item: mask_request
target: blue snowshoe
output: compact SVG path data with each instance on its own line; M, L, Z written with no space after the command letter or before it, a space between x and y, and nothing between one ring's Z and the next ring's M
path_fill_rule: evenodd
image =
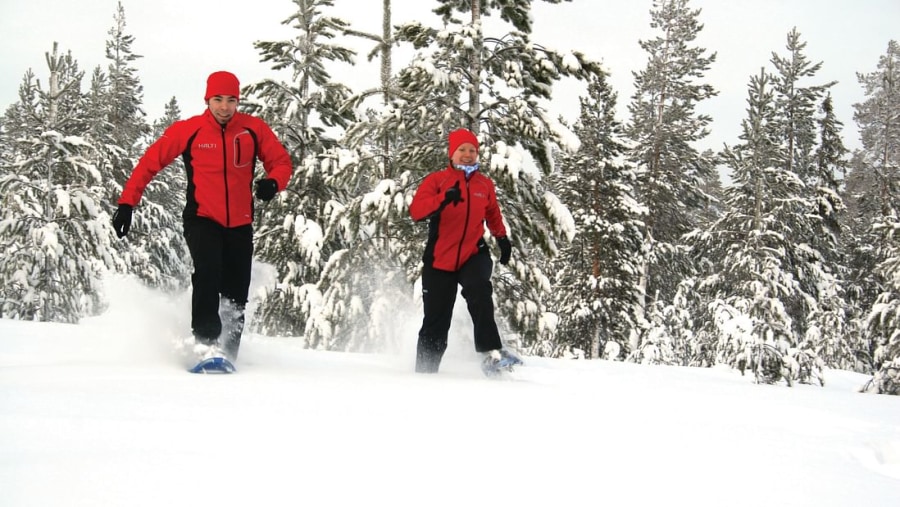
M188 371L192 373L204 373L227 374L234 373L236 369L227 352L222 350L217 344L212 344L208 345L202 344L197 344L194 350L199 357L198 362L191 368Z
M225 357L211 357L209 358L203 359L190 369L188 370L192 373L210 373L227 374L234 373L236 369L233 363Z
M489 377L496 377L501 375L505 372L510 372L514 371L515 366L524 364L522 360L518 357L505 349L493 350L487 353L482 363L482 370L485 375Z

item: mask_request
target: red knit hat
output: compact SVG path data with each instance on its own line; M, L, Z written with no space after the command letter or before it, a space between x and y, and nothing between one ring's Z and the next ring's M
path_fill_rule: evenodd
M228 96L232 96L239 99L240 87L237 77L232 73L225 71L218 71L209 75L207 82L207 86L204 101L208 101L212 97L217 95Z
M451 132L449 135L449 139L448 154L451 158L457 149L463 144L468 143L473 145L478 151L479 145L478 140L474 133L466 129L459 129Z

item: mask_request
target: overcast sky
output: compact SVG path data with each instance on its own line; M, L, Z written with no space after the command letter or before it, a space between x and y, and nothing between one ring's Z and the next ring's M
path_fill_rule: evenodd
M706 78L721 94L703 104L702 111L714 117L712 134L702 147L719 149L723 143L735 144L746 105L748 79L763 67L771 69L771 53L785 54L786 34L795 26L807 43L806 54L810 60L824 64L814 84L837 80L832 92L838 117L844 122L846 143L851 149L859 146L852 105L864 99L855 74L873 72L890 39L900 39L900 0L691 0L691 7L703 9L699 19L705 26L696 44L718 55ZM225 69L235 72L244 84L274 75L251 44L257 40L286 40L295 34L280 23L295 10L292 0L230 1L226 0L123 0L128 33L135 37L133 52L144 57L134 62L144 89L143 103L150 120L160 117L169 98L176 97L185 117L202 112L205 78L211 71ZM48 74L44 55L56 40L63 51L71 51L86 74L81 88L88 89L92 69L109 65L103 54L118 0L0 0L0 106L4 109L17 100L17 91L25 71L31 67L45 88ZM578 50L607 65L623 116L633 90L631 73L645 68L646 55L637 43L656 35L649 25L652 0L576 0L556 6L535 1L533 41L560 50ZM364 30L380 32L382 0L334 0L336 14ZM436 2L421 0L394 0L393 23L417 19L429 21ZM364 63L368 47L363 45L358 69L334 69L353 88L363 88L377 80L377 69ZM575 84L561 87L550 108L573 120L577 114L577 97L584 90Z

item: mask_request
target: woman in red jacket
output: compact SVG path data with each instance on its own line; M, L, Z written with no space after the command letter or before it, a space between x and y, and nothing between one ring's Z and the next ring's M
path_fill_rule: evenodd
M285 188L293 171L290 157L271 129L263 120L237 111L240 89L238 78L229 72L219 71L208 76L205 98L207 109L203 114L173 123L140 159L124 187L112 222L119 238L124 237L130 230L133 208L138 204L147 185L156 174L179 156L183 158L187 174L187 196L183 214L184 234L194 265L192 280L192 332L197 343L210 349L211 355L216 355L219 337L223 335L225 355L236 359L244 322L244 310L248 297L253 249L253 182L256 160L260 159L267 176L255 181L255 197L265 201L271 200L277 192ZM219 313L220 298L230 307L224 332Z
M408 210L415 221L429 219L429 234L423 258L422 281L424 316L417 343L416 371L422 373L437 373L446 346L458 284L461 288L474 324L474 340L476 351L486 354L485 363L486 373L500 361L510 365L520 363L517 358L503 349L494 316L491 277L493 263L484 237L484 224L497 240L501 250L500 263L508 264L511 253L511 247L496 198L495 186L489 178L478 171L478 140L470 130L461 129L450 132L448 151L450 162L446 168L426 176L417 190Z

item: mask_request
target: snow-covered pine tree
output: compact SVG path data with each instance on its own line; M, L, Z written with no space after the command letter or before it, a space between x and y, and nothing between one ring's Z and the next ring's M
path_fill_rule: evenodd
M82 136L88 129L84 98L80 89L83 74L71 53L60 54L55 43L52 52L45 53L49 71L48 87L45 91L29 70L19 90L19 101L8 109L3 121L1 144L5 147L0 162L0 272L0 315L5 318L76 323L81 317L99 312L102 308L99 283L102 271L113 259L110 243L112 234L109 218L101 204L103 194L101 173L87 159L93 148Z
M849 164L849 172L843 182L842 199L845 204L844 225L841 237L842 249L846 256L846 283L845 300L848 313L848 335L851 339L855 360L853 365L846 368L869 374L874 370L873 356L876 345L867 329L867 317L877 298L883 292L884 284L877 270L883 237L871 226L882 221L882 208L875 174L864 162L863 150L855 150Z
M133 166L133 159L138 153L138 142L150 131L146 119L146 113L143 109L143 87L140 83L134 63L143 56L134 53L132 47L136 37L127 33L124 7L119 0L114 18L114 23L108 32L109 38L105 46L105 57L108 62L108 71L109 77L106 106L103 111L112 130L108 135L122 151L123 156L112 159L116 180L124 183L124 179L129 175Z
M900 199L897 190L900 179L900 44L893 40L888 43L887 53L880 58L875 72L857 75L864 89L866 101L854 105L855 111L854 118L860 129L863 147L858 166L855 170L872 175L864 180L872 183L866 188L876 201L867 208L872 212L876 207L880 213L870 217L872 225L868 236L878 245L874 253L874 261L878 264L876 284L880 292L867 317L867 337L871 343L873 364L877 370L875 376L864 388L868 392L900 395L900 291L899 277L900 269L900 242L898 234L900 227Z
M848 149L844 146L841 136L842 124L835 115L831 97L828 93L821 102L821 116L817 119L819 139L815 154L815 167L813 185L821 231L826 238L816 238L823 263L832 276L819 289L819 305L809 320L811 324L806 330L806 339L828 367L844 369L853 369L857 363L855 351L861 347L861 330L852 326L860 312L848 307L846 297L846 257L841 236L845 231L846 209L841 194L839 171L842 176L846 174Z
M367 54L370 59L377 55L380 61L380 79L377 86L358 91L345 106L359 111L359 119L348 127L339 150L334 150L322 158L321 170L335 198L327 204L321 215L327 218L326 237L343 246L331 255L315 289L309 293L312 311L306 336L309 345L317 347L364 350L396 346L404 338L397 333L398 308L408 309L414 306L409 281L413 275L407 272L412 262L405 253L396 249L397 242L413 236L411 223L407 220L406 195L409 185L405 174L399 174L396 162L397 146L404 134L382 126L381 115L397 97L398 92L392 71L393 51L396 41L391 22L391 0L382 0L382 33L372 34L348 28L346 34L375 41L375 48Z
M650 315L655 309L663 308L674 298L680 283L692 273L691 264L684 254L682 236L697 227L700 214L709 201L702 188L714 169L714 162L692 145L707 136L711 118L696 111L698 104L717 94L711 85L703 83L704 74L717 56L693 44L703 27L699 21L700 9L690 9L689 0L654 0L651 12L651 25L658 33L657 37L639 43L649 56L645 70L635 73L635 93L629 106L630 120L626 131L634 146L629 156L639 171L638 200L649 209L644 237L646 254L643 268L643 307L649 320L662 321L663 317ZM644 337L659 334L650 327L646 335L636 335L630 349L637 352L643 344Z
M802 184L790 198L790 205L784 206L777 219L783 221L789 234L790 242L785 243L786 257L782 268L796 280L799 290L783 301L792 318L794 335L793 345L800 357L806 357L811 361L819 361L817 349L844 347L836 344L845 339L842 286L838 258L827 253L839 249L837 215L843 209L832 167L819 165L817 158L817 128L816 111L833 82L819 85L805 83L815 76L822 66L821 62L813 64L805 55L806 44L797 29L788 32L785 57L773 53L771 61L775 68L773 85L777 113L774 127L785 156L781 162L782 169L794 175Z
M368 256L352 255L367 268L382 266L377 272L389 280L417 279L426 235L422 224L412 224L405 209L421 177L447 164L446 137L450 130L465 126L478 133L482 143L481 166L495 180L516 252L509 268L494 280L501 313L513 319L527 339L536 337L545 312L542 299L549 291L549 280L541 268L544 252L555 252L558 240L573 233L569 214L541 179L550 172L552 147L567 144L572 136L546 113L541 101L549 98L553 83L565 76L584 78L602 71L598 65L576 52L561 54L530 42L528 18L531 2L492 2L444 1L436 12L444 18L443 28L433 28L420 22L401 25L393 38L419 51L411 63L397 76L388 105L371 111L360 124L350 127L347 146L360 154L358 162L345 166L345 174L376 173L379 177L360 189L361 197L341 207L329 228L354 239L356 247L379 245ZM343 262L344 270L320 285L323 294L336 294L325 298L320 313L329 317L358 304L341 280L355 279L358 267ZM370 323L348 327L330 336L357 343L370 341L377 298L361 302ZM498 10L503 20L514 22L521 29L497 38L482 36L482 16ZM387 136L393 148L387 160L374 144ZM525 151L534 159L525 162Z
M115 209L122 189L144 148L154 140L143 109L143 89L133 63L142 56L133 53L134 36L127 34L124 8L119 1L106 45L105 57L108 61L107 74L102 73L99 68L93 74L89 96L90 106L87 112L90 117L90 127L86 136L96 149L91 160L103 174L105 194L104 205L111 215ZM113 241L118 256L117 267L120 271L132 274L151 286L168 290L183 289L189 281L188 251L182 235L181 214L186 190L183 164L179 159L162 172L151 182L134 214L134 222L127 238ZM166 126L178 118L177 111L173 117L168 110L162 120ZM180 206L171 206L172 201L181 202Z
M671 301L654 301L645 313L649 321L644 324L647 328L647 337L638 353L629 358L644 363L658 361L662 358L680 365L706 367L715 365L715 336L711 336L707 320L709 303L709 295L697 287L702 281L702 273L709 268L710 261L705 250L695 250L690 255L690 263L699 276L686 276L679 283ZM710 171L700 171L697 176L703 197L701 207L690 211L695 228L695 233L708 230L724 213L725 196L720 173L718 167ZM720 157L709 149L702 153L699 163L721 164ZM691 241L683 241L690 247Z
M873 227L883 235L883 246L878 252L882 259L877 272L884 281L884 289L869 312L867 322L867 336L874 346L872 358L876 370L874 376L861 388L866 392L885 394L900 395L900 335L897 331L900 326L900 285L897 274L900 270L900 219L895 213L884 217Z
M716 361L744 370L750 368L760 382L772 382L783 379L791 384L797 367L788 352L795 346L796 340L786 302L800 291L797 281L785 267L790 265L788 257L792 249L789 222L784 220L784 214L793 208L793 199L803 187L802 180L785 168L783 162L787 155L781 143L777 126L779 119L771 75L761 68L760 74L751 78L748 88L748 116L742 123L741 144L724 150L723 159L732 172L733 184L726 189L725 214L707 231L699 231L687 236L696 251L705 252L708 268L699 288L709 296L709 330L703 335L715 338L707 347L715 349Z
M256 220L256 257L276 267L279 285L270 288L258 307L252 327L270 335L303 336L316 296L314 288L330 255L346 246L340 236L324 239L325 222L333 211L330 203L342 201L346 196L341 189L328 185L322 161L336 159L342 151L336 149L337 139L330 136L354 119L353 110L344 107L350 96L349 88L332 80L327 67L334 62L352 64L354 52L346 47L328 42L347 30L347 22L325 14L325 9L333 6L333 0L294 0L296 11L282 22L296 29L296 38L284 41L261 41L255 43L263 62L270 62L273 70L288 70L292 74L289 82L268 79L245 87L242 109L266 119L291 154L296 167L288 187L274 200L258 206ZM338 161L336 170L342 170L344 162Z
M552 308L560 317L554 340L539 345L542 355L560 355L580 350L586 357L615 359L625 357L629 352L631 334L637 332L638 285L643 241L641 217L647 212L634 198L636 175L633 167L624 160L627 148L623 140L623 126L615 118L616 96L601 73L590 80L586 96L580 98L580 116L574 130L582 144L576 153L561 154L557 170L551 177L553 190L572 212L577 232L572 243L562 248L559 255L551 261L553 291Z

